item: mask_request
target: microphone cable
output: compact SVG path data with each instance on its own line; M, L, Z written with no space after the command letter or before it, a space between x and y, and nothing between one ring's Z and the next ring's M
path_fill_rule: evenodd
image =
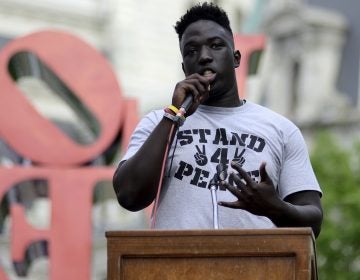
M163 183L163 181L165 169L167 158L169 151L170 148L172 135L175 129L176 123L174 122L171 127L170 130L167 140L163 158L162 163L160 176L158 185L157 190L157 192L152 211L151 224L151 229L154 229L156 225L156 220L158 204L160 194Z
M177 122L173 120L173 121L167 140L163 158L162 163L160 176L157 191L156 197L154 203L151 220L151 229L154 229L156 225L156 220L158 204L162 186L163 184L165 170L166 166L167 158L172 141L171 142L173 135L175 129L175 135L178 128L184 122L180 122L181 119L185 119L184 117L186 113L186 112L190 106L192 101L192 96L188 96L185 100L176 114L176 116L178 121ZM177 138L175 144L175 145L171 160L170 167L168 174L170 174L171 169L174 155L177 143Z

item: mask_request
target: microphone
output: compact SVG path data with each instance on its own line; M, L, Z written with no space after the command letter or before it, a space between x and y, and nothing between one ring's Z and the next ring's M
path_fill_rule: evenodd
M185 99L181 106L180 105L180 110L186 111L185 112L185 113L187 112L191 105L193 101L193 96L190 94L188 94Z
M184 115L187 112L191 105L193 101L193 96L190 94L188 94L185 99L181 106L180 105L180 110L184 111ZM210 91L210 84L208 87L208 91Z
M213 228L215 229L219 229L219 225L218 210L217 200L217 196L216 192L218 187L217 183L218 179L218 175L216 172L211 180L209 186L210 192L211 190L211 194L213 209Z
M227 175L227 168L226 164L220 163L216 166L217 174L218 178L222 181L224 181L227 177L228 173Z
M228 174L227 173L227 165L223 163L219 163L216 167L216 172L210 182L209 186L211 193L213 208L213 225L214 229L219 229L218 206L217 203L217 196L216 192L218 187L217 181L222 180L220 181L226 180Z

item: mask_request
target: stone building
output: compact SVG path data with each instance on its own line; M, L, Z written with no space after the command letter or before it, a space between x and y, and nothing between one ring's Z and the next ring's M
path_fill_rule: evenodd
M354 1L347 2L341 13L338 8L340 7L336 1L330 1L324 6L322 1L282 1L270 1L262 20L260 29L267 37L267 46L263 56L258 74L251 83L252 90L249 94L249 98L263 104L288 117L300 126L305 134L308 145L310 145L314 133L320 128L329 128L334 134L349 142L359 137L359 105L360 87L359 62L360 32L357 18L353 12L359 4Z

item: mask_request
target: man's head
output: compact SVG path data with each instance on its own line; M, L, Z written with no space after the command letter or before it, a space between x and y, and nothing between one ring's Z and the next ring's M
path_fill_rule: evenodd
M214 101L225 96L238 96L237 91L235 69L240 63L240 52L234 49L234 43L233 36L226 13L220 8L212 4L205 3L196 5L185 13L177 23L175 27L179 37L180 48L183 60L182 65L183 70L186 77L196 73L209 78L211 81L210 99Z
M217 6L211 3L205 3L194 6L190 9L181 17L179 21L177 21L174 28L179 37L179 41L181 41L183 33L189 25L199 20L209 20L215 22L230 32L232 36L232 32L229 20L226 12Z

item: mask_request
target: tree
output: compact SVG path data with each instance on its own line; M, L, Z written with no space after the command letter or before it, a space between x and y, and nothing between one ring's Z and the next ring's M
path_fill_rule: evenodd
M319 278L325 280L342 279L351 280L360 279L360 224L359 220L360 214L360 141L355 141L351 147L347 148L341 146L329 132L321 132L316 137L311 159L315 173L323 191L322 203L324 210L324 217L321 234L317 240L317 252L318 258Z

